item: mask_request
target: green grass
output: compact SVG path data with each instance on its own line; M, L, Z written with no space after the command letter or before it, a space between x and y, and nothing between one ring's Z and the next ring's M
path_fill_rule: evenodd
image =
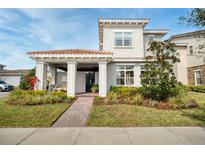
M129 105L94 105L90 114L88 122L88 126L105 127L112 127L135 126L205 126L205 93L189 92L189 97L194 99L199 103L200 107L195 109L179 110L162 110L158 109L139 106Z
M70 105L70 104L61 103L57 104L36 105L34 106L15 106L7 104L2 100L0 98L0 127L48 127L52 125L57 119Z

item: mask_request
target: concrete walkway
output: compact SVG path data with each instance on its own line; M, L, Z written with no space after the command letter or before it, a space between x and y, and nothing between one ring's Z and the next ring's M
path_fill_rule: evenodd
M64 114L54 123L52 127L81 127L85 126L90 110L91 109L94 97L78 97L78 98Z
M15 145L13 144L36 145L34 144L41 145L49 144L53 145L60 144L66 145L67 144L107 144L155 144L153 145L160 144L205 144L205 127L134 127L122 128L124 127L117 128L113 128L101 127L97 128L93 127L70 127L66 128L0 128L0 144L10 144Z

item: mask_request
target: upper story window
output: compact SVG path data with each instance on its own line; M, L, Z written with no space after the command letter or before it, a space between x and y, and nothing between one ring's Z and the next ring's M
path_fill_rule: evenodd
M195 85L201 85L202 83L201 71L200 70L196 70L195 73Z
M193 55L193 46L189 46L189 54L192 55Z
M132 45L132 32L115 32L115 46L118 47L131 47Z

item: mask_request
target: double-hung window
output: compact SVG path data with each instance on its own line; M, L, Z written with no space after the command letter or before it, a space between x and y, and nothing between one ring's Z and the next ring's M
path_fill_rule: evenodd
M115 32L115 46L118 47L131 47L132 45L132 32Z
M133 85L134 83L134 66L132 65L129 65L125 66L116 66L117 78L117 85Z
M195 73L195 85L201 85L202 84L201 71L200 70L196 70Z

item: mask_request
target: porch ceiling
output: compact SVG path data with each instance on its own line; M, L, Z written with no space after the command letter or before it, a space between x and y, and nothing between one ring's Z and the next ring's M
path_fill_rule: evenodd
M98 71L99 69L98 70L98 65L96 62L95 64L91 63L86 63L88 64L82 63L78 63L77 67L77 71ZM62 70L67 71L67 64L57 64L59 63L55 64L53 63L52 65L56 66L57 68Z

